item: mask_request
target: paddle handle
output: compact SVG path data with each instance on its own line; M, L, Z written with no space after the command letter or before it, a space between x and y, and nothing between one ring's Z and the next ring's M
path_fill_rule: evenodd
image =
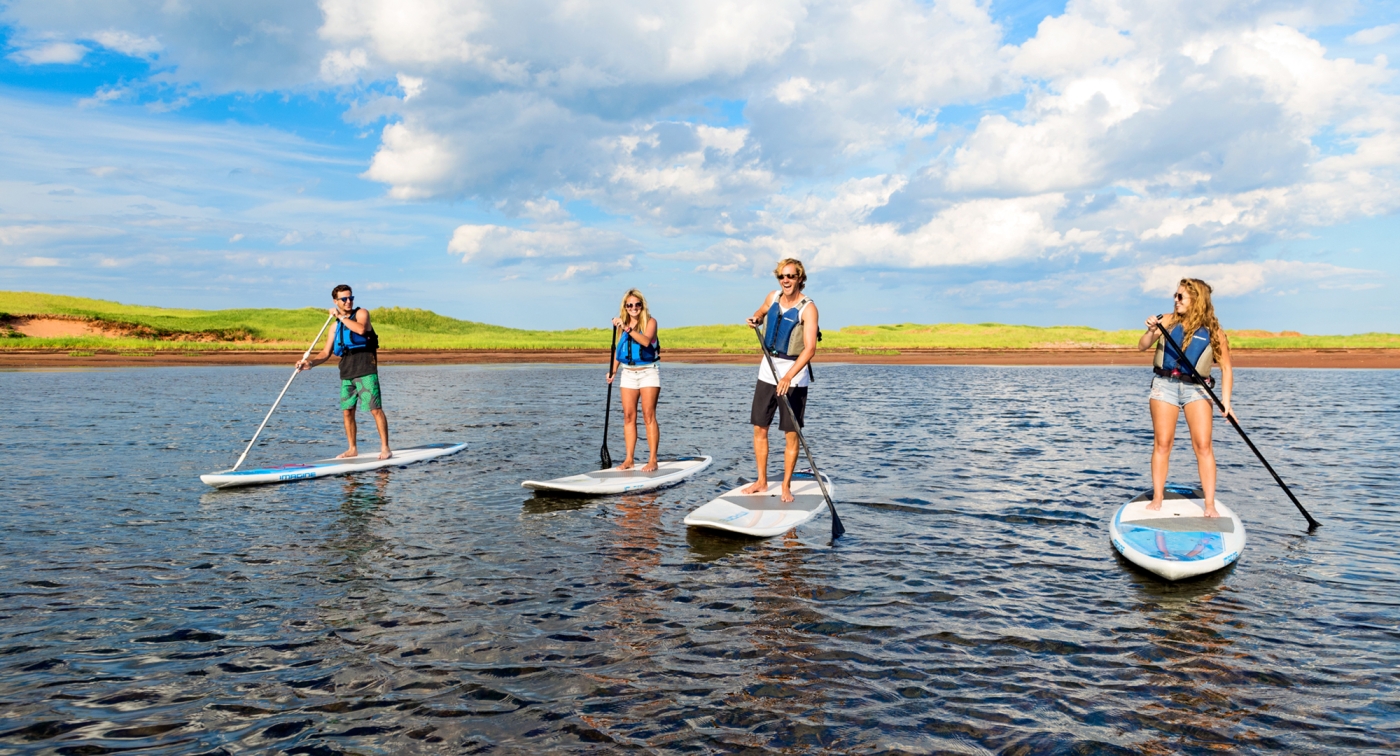
M831 496L815 462L800 425L787 399L786 395L778 394L780 406L787 414L791 421L810 466L817 481L832 518L832 538L836 539L845 533L845 528L840 519ZM780 380L776 372L775 365L764 341L762 335L757 326L751 326L759 341L761 350L775 381Z
M1312 517L1252 441L1232 414L1226 414L1226 409L1222 401L1196 371L1181 346L1177 344L1170 334L1161 323L1161 316L1158 316L1156 326L1165 342L1176 354L1178 365L1185 367L1189 374L1208 394L1234 428L1299 511L1305 518L1309 525L1309 530L1319 527L1320 523Z
M326 329L334 319L334 315L330 315L307 349L285 385L245 449L235 464L228 472L236 471L245 460L249 452L292 383L300 371L300 362L307 360Z

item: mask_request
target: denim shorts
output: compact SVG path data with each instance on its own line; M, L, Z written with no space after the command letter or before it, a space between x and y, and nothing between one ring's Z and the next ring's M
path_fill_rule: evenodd
M1203 387L1197 384L1165 376L1154 376L1151 386L1150 398L1168 403L1178 407L1182 407L1191 402L1202 400L1209 400L1209 395Z

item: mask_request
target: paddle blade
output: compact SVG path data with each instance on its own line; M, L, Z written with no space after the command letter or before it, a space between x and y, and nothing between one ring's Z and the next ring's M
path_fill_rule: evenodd
M600 469L607 469L613 467L613 462L606 444L604 444L601 449L600 458Z
M832 515L832 539L834 540L844 535L846 531L842 522L833 510Z

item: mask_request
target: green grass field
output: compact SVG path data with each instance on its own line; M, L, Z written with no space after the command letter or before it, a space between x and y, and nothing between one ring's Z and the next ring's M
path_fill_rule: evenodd
M240 309L209 311L159 308L40 293L0 292L0 349L96 350L126 352L282 349L301 351L325 321L325 310ZM1141 330L1106 331L1078 326L1038 327L985 323L965 324L851 326L824 332L823 348L888 354L901 349L944 348L983 348L987 349L1121 347L1135 345ZM603 328L554 331L524 330L454 319L421 309L381 308L371 312L384 349L600 349L607 345L611 333ZM1343 348L1400 348L1400 334L1373 333L1335 336L1283 335L1231 331L1232 347L1250 349ZM753 334L740 324L668 328L663 331L663 348L695 348L748 353L753 347ZM17 317L54 316L102 328L113 335L57 338L27 338L14 329Z

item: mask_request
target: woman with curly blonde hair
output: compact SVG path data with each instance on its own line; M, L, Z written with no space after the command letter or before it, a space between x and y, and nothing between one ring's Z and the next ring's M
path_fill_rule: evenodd
M1179 414L1184 413L1197 462L1207 517L1219 516L1215 505L1216 465L1212 443L1213 405L1207 392L1191 376L1183 361L1195 369L1195 374L1213 388L1212 367L1218 362L1221 373L1220 396L1225 416L1232 417L1231 400L1233 377L1228 338L1216 318L1211 300L1212 287L1200 279L1182 278L1176 290L1172 314L1151 316L1146 321L1147 331L1139 340L1138 349L1145 350L1157 344L1149 403L1154 433L1151 467L1153 498L1147 509L1161 509ZM1184 355L1160 341L1159 324L1167 330Z
M658 470L659 426L655 413L660 391L658 323L650 314L646 299L638 289L630 289L622 299L618 317L613 319L613 325L619 332L617 346L607 380L610 384L620 369L621 373L620 396L624 413L625 460L617 469L628 470L634 468L634 455L637 439L636 414L639 401L642 407L650 455L648 463L641 468L643 473Z

